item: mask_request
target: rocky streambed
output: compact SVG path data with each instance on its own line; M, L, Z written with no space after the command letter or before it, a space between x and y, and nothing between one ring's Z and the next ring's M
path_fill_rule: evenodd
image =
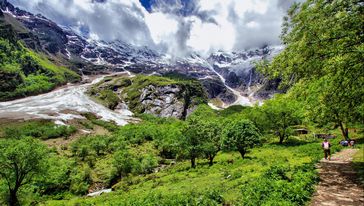
M121 109L117 111L114 111L94 101L87 95L85 93L90 86L99 82L107 76L110 75L105 75L94 79L91 83L81 84L71 84L47 93L6 102L0 102L0 119L28 120L29 119L50 119L59 124L64 124L67 120L74 119L83 119L82 113L94 113L102 119L108 121L113 121L119 125L124 125L131 121L135 121L135 119L131 117L132 112L127 109ZM128 76L130 74L126 72L122 72L118 74Z

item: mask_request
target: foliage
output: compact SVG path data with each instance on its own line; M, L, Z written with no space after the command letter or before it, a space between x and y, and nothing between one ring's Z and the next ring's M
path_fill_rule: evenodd
M308 116L313 121L323 124L330 122L336 123L340 128L344 137L349 138L346 129L348 124L363 121L364 84L363 67L364 69L363 54L364 45L363 43L364 35L362 31L362 26L364 22L362 11L362 2L358 0L335 0L331 1L319 0L308 0L304 3L300 4L295 4L289 11L283 25L282 39L285 45L285 49L273 61L271 65L262 68L263 71L273 77L282 77L284 85L293 85L292 96L305 103Z
M240 153L242 158L244 158L246 153L249 151L247 150L253 147L253 146L259 144L261 136L259 132L252 122L248 120L243 119L231 121L229 124L223 131L223 140L222 140L225 147L232 150L236 150Z
M114 159L114 166L116 169L117 174L121 176L125 176L132 172L133 170L133 169L137 168L136 163L134 159L131 155L127 150L120 150L116 152L115 152L113 157Z
M0 129L3 133L1 136L9 138L20 138L28 136L39 138L43 140L54 138L63 137L67 137L71 135L78 130L73 126L69 126L57 125L50 121L46 120L40 120L38 121L27 121L22 123L2 125Z
M40 195L44 196L51 195L55 199L62 199L66 195L69 190L71 183L72 175L70 179L70 175L71 171L74 164L72 161L65 157L59 156L53 153L48 156L46 164L48 167L47 172L41 176L36 178L34 182L36 182L34 188Z
M182 138L180 140L180 155L189 159L190 159L191 163L191 167L194 168L196 167L196 158L200 157L203 153L204 151L205 135L207 132L210 133L210 127L206 125L204 125L205 122L199 117L193 117L193 116L188 118L185 125L182 130L182 134L183 134Z
M38 141L31 138L24 138L19 140L13 139L4 139L0 140L0 177L4 179L8 187L8 201L11 206L20 204L19 203L17 194L20 188L32 182L33 178L38 175L40 175L45 171L46 167L46 155L47 151L45 146Z
M131 173L113 186L116 191L93 198L78 198L60 201L48 201L43 204L48 205L126 205L130 204L139 205L182 205L186 204L195 205L273 205L278 202L287 205L302 205L307 202L313 192L314 185L317 181L317 176L314 165L322 156L322 150L320 146L320 142L304 141L290 145L289 139L286 145L268 144L252 149L249 158L242 159L239 153L233 152L229 153L223 152L217 154L214 166L208 166L208 161L199 159L199 166L194 169L189 169L189 161L183 161L158 172L145 175L135 175ZM334 152L339 148L336 140L332 141ZM129 148L128 152L134 156L135 149ZM232 159L234 163L228 163Z
M84 116L92 123L99 126L103 127L109 131L112 132L114 132L118 130L118 126L113 122L105 121L97 118L96 115L95 115L91 113L84 113L83 116Z
M363 145L355 155L353 158L353 160L352 164L354 168L357 172L360 179L362 185L364 185L364 148Z
M186 130L195 130L196 134L194 135L199 135L203 141L200 143L202 155L206 157L209 161L209 166L213 165L213 161L218 152L221 150L221 135L222 127L221 122L214 110L212 110L209 106L205 105L201 105L188 117L187 124L193 124ZM192 135L194 134L189 134Z
M265 129L272 131L279 137L279 143L282 144L284 140L286 140L292 133L292 126L300 124L302 120L302 113L300 105L296 102L289 99L282 95L276 95L273 99L266 101L262 107L262 111L266 120Z
M42 93L49 91L59 85L69 82L73 82L80 79L79 75L72 71L66 68L58 66L48 60L45 55L39 54L31 50L24 47L21 43L10 41L6 39L0 38L0 78L1 76L0 85L0 100L6 100Z
M245 205L304 205L305 202L310 199L311 195L314 191L314 185L318 180L313 165L304 165L294 168L285 167L285 166L274 165L265 172L261 177L248 182L247 186L242 188L242 198L241 202Z
M155 76L138 75L132 78L128 77L107 78L92 87L88 90L88 94L95 98L97 100L104 105L112 109L116 106L119 101L122 100L128 103L128 106L134 113L139 114L145 110L144 105L140 105L141 90L151 85L158 87L166 86L179 87L181 90L178 97L181 100L186 104L198 105L207 102L207 98L204 90L199 82L193 79L185 78L178 78L174 76L165 77Z

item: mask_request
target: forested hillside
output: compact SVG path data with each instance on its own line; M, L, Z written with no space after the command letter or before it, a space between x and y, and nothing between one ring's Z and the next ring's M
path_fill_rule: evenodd
M64 67L56 65L49 60L45 54L38 53L30 49L25 47L23 43L18 38L17 34L14 29L14 25L8 23L5 19L4 14L0 11L0 71L0 100L8 100L21 97L43 93L51 90L58 86L59 86L68 82L74 82L80 80L80 76L76 73Z

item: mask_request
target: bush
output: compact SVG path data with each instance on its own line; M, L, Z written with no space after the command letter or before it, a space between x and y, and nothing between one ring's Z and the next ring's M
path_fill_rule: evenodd
M87 193L89 187L91 182L91 177L90 175L91 171L89 167L85 166L81 167L77 167L71 172L70 179L71 184L70 187L70 191L75 194L79 195L83 195Z
M279 166L275 165L269 168L260 178L256 178L252 181L249 182L242 187L242 194L241 205L270 205L273 203L281 205L304 205L305 202L310 199L314 189L314 185L318 179L313 164L308 164L292 169L285 166Z
M71 135L77 131L77 129L73 126L63 126L57 125L52 122L46 120L43 120L39 121L30 121L5 127L3 136L5 137L12 138L20 138L24 137L29 136L37 138L44 140L54 138L63 137L67 137Z

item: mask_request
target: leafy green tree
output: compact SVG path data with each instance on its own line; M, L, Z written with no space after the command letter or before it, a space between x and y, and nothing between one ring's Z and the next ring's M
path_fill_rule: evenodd
M310 119L322 123L334 122L339 126L344 137L349 138L346 129L349 123L363 122L364 86L364 51L364 35L362 27L364 23L362 1L358 0L308 0L301 4L294 4L284 19L282 36L281 37L286 48L276 57L270 65L261 67L261 70L272 77L279 77L283 79L283 85L288 86L294 85L293 95L305 103Z
M9 196L8 201L9 205L12 206L19 205L18 196L17 194L20 188L27 184L31 183L34 177L41 174L46 171L46 166L47 150L45 146L37 140L27 137L19 140L15 139L6 139L0 140L0 176L5 180L8 187Z
M282 144L284 140L288 138L292 131L292 126L300 124L302 117L301 108L300 110L299 104L294 101L289 99L282 95L276 95L273 99L266 101L262 108L263 114L266 119L266 123L265 128L270 131L274 131L275 135L279 136L279 143Z
M153 172L154 170L158 165L158 159L154 156L151 154L149 154L144 157L143 158L140 163L141 171L143 173L148 174Z
M190 159L191 163L191 167L194 168L196 167L196 158L197 158L203 154L203 149L202 149L204 141L204 136L199 127L199 122L200 124L201 119L197 117L187 118L186 125L183 127L182 132L183 136L180 140L180 147L182 156L186 156Z
M167 158L171 159L175 159L177 156L179 151L178 147L178 143L181 138L182 138L181 127L183 127L183 125L182 121L177 121L167 124L163 124L155 125L158 127L159 135L154 138L154 143L156 147L159 151L161 156Z
M182 130L183 138L181 138L182 142L182 149L190 159L192 168L196 167L195 163L195 159L201 156L205 156L209 161L209 165L213 165L213 160L221 148L221 125L217 118L217 114L209 106L205 105L201 105L187 118L186 123Z
M221 135L222 127L218 119L211 119L213 120L208 120L201 122L198 126L200 127L200 131L204 137L204 142L202 146L202 149L204 154L209 161L209 166L213 165L213 161L218 152L221 150Z
M233 150L237 150L241 155L243 159L250 148L254 147L254 145L258 144L260 141L261 136L258 130L250 120L240 119L236 119L232 121L224 128L223 133L223 139L222 139L224 147Z

